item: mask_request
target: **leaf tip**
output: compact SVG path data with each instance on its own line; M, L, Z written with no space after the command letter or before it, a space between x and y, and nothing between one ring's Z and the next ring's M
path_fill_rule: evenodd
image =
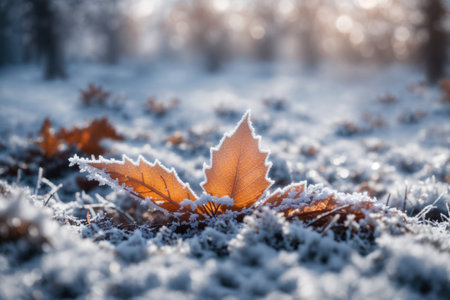
M243 120L250 121L251 117L251 110L249 109L248 108L244 114L243 119Z

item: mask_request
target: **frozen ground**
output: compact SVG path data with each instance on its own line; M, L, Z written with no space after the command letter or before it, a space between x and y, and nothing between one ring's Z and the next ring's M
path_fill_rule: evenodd
M79 63L70 65L68 80L45 82L36 66L3 69L0 74L0 174L1 178L0 223L0 299L36 298L36 299L81 297L98 298L210 298L225 297L240 299L261 298L414 299L429 298L448 299L450 295L450 240L448 215L450 171L450 105L441 101L440 90L422 85L420 71L410 67L348 67L329 65L312 72L291 63L266 65L243 62L230 65L221 73L209 74L189 65L165 63L151 64L130 63L114 66ZM155 232L142 225L131 229L113 225L105 229L95 225L95 221L106 217L94 207L114 206L121 209L127 209L126 196L98 186L85 193L77 182L78 169L66 167L50 171L52 162L29 162L23 154L34 144L44 118L49 117L56 129L81 124L94 118L106 116L126 140L106 143L111 152L107 156L119 157L122 153L134 158L141 154L151 161L156 158L178 171L180 177L200 194L199 184L203 177L202 165L209 160L209 148L217 144L225 131L231 130L247 109L251 109L253 122L265 149L270 149L273 166L269 176L276 181L273 188L304 180L311 184L320 184L341 192L366 192L379 201L406 211L409 227L405 234L394 233L388 225L379 225L372 240L357 235L341 242L330 233L319 233L299 222L289 222L272 211L264 211L248 217L243 223L221 219L195 234L183 235L164 227ZM80 89L84 89L90 81L113 93L107 105L84 107L78 98ZM147 110L146 100L151 96L166 104L176 97L180 104L161 116ZM89 209L94 225L86 224L86 213ZM43 169L44 180L39 180L39 164Z

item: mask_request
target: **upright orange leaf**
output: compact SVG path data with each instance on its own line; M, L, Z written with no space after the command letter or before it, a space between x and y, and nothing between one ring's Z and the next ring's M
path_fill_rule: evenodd
M144 199L148 198L153 204L170 212L176 212L181 208L180 203L186 199L194 201L196 197L190 187L179 179L174 170L167 170L158 160L151 164L140 156L136 164L124 155L122 161L110 160L103 159L95 160L81 159L76 156L71 159L71 164L78 163L82 169L84 169L91 173L90 177L101 181L105 179L107 183L113 186L116 185L124 187L137 198ZM105 177L104 173L110 177Z
M238 210L252 205L260 198L263 192L273 183L267 176L270 166L266 161L268 156L268 152L260 151L259 144L260 137L255 137L249 119L249 113L246 113L234 132L230 135L226 135L217 148L212 148L211 155L211 165L204 170L206 179L202 184L203 189L209 194L213 196L220 197L228 196L234 200L234 204L233 209Z
M54 132L53 128L52 128L50 120L46 118L43 123L40 132L42 139L39 143L40 146L46 156L51 157L55 155L56 154L61 143L58 139Z

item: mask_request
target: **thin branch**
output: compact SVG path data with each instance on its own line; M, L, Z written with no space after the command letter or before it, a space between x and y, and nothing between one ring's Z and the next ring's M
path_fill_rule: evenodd
M407 197L408 187L406 184L405 189L405 193L403 203L403 211L407 212L406 211L406 207Z
M56 191L52 192L44 203L44 207L47 206L47 205L50 200L54 195L57 191L55 190Z
M350 204L347 204L333 209L319 216L314 220L307 225L308 226L310 226L324 218L337 212L340 210L350 207Z

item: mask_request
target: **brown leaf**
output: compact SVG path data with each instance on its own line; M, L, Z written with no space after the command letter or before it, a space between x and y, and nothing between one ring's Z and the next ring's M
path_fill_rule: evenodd
M43 123L40 132L42 139L39 143L40 146L46 156L51 157L55 155L58 151L58 147L62 144L61 143L56 136L54 132L54 129L52 128L50 120L46 118Z
M450 102L450 78L445 78L440 82L440 86L443 92L443 99L442 97L443 102Z
M280 205L283 199L290 198L297 198L304 191L305 185L304 183L296 183L288 186L282 189L283 190L279 189L273 193L264 201L264 205L276 206Z
M176 98L171 99L170 101L164 102L159 101L154 97L150 97L147 101L147 111L155 114L158 116L162 116L166 115L169 111L175 108L179 105L179 100Z
M228 196L234 200L234 210L239 210L244 207L248 207L255 203L272 183L267 176L270 166L266 161L269 152L262 152L259 148L259 142L260 138L254 136L249 119L249 112L243 118L233 133L225 136L218 148L213 148L211 152L211 166L205 169L205 180L202 184L203 189L209 194L213 196L220 197Z
M265 200L264 199L263 205L267 205L276 209L284 214L287 219L298 219L308 223L316 227L322 226L328 223L334 216L339 215L337 222L340 223L345 221L348 215L354 215L354 220L358 221L366 216L365 212L362 210L368 210L373 206L374 202L364 201L353 203L339 200L333 195L328 196L321 199L317 199L314 193L307 195L302 195L305 193L305 183L296 183L276 191ZM288 198L293 200L297 200L297 204L291 204L285 207L280 207L283 200Z
M70 130L63 129L62 128L58 134L68 145L72 144L82 151L87 154L95 155L99 155L104 154L107 150L99 143L104 139L121 140L125 139L122 136L118 135L106 117L92 121L91 124L84 128L74 128Z
M318 227L322 227L331 222L336 215L339 217L335 220L339 225L346 221L348 216L353 216L353 220L357 222L366 217L367 215L365 211L370 209L375 203L367 201L362 201L359 203L346 203L338 200L333 196L326 197L328 198L315 201L312 205L304 207L300 209L290 209L287 213L287 219L299 219L308 223L309 226Z
M123 140L124 138L117 133L106 117L92 121L87 127L81 128L73 127L75 128L69 129L61 128L58 133L55 134L50 122L47 118L43 123L40 131L41 137L39 144L42 150L47 157L53 157L58 153L60 145L73 145L86 154L95 155L100 155L105 153L108 151L101 144L102 139Z
M335 196L331 195L322 199L314 199L314 195L310 195L302 205L293 205L289 207L280 209L288 219L298 219L306 222L310 222L309 225L316 227L322 226L330 222L337 214L339 217L336 221L340 223L344 222L348 215L353 215L356 222L362 219L367 215L364 211L369 209L373 206L374 202L364 201L357 203L348 203L341 200L337 200ZM277 198L279 202L274 205L279 205L283 196ZM298 198L303 191L297 194Z
M84 105L89 106L93 104L103 105L108 98L110 97L111 93L107 91L103 90L102 86L95 86L95 84L91 83L89 83L87 88L84 90L80 89L80 99Z
M287 208L289 209L284 210L285 215L289 218L294 218L296 217L304 221L312 220L322 214L329 212L335 208L338 204L334 197L330 196L326 198L318 200L313 200L313 197L311 195L309 203L305 203L306 205L299 208L293 207Z
M117 180L118 185L127 187L130 192L136 197L142 199L148 198L156 205L170 212L175 212L182 208L180 204L183 200L188 199L193 201L197 198L189 186L181 181L177 176L173 170L168 170L158 161L152 164L148 163L145 159L141 158L135 163L125 156L121 162L104 160L98 162L92 161L87 162L87 164L97 169L102 170L111 177L112 180Z

